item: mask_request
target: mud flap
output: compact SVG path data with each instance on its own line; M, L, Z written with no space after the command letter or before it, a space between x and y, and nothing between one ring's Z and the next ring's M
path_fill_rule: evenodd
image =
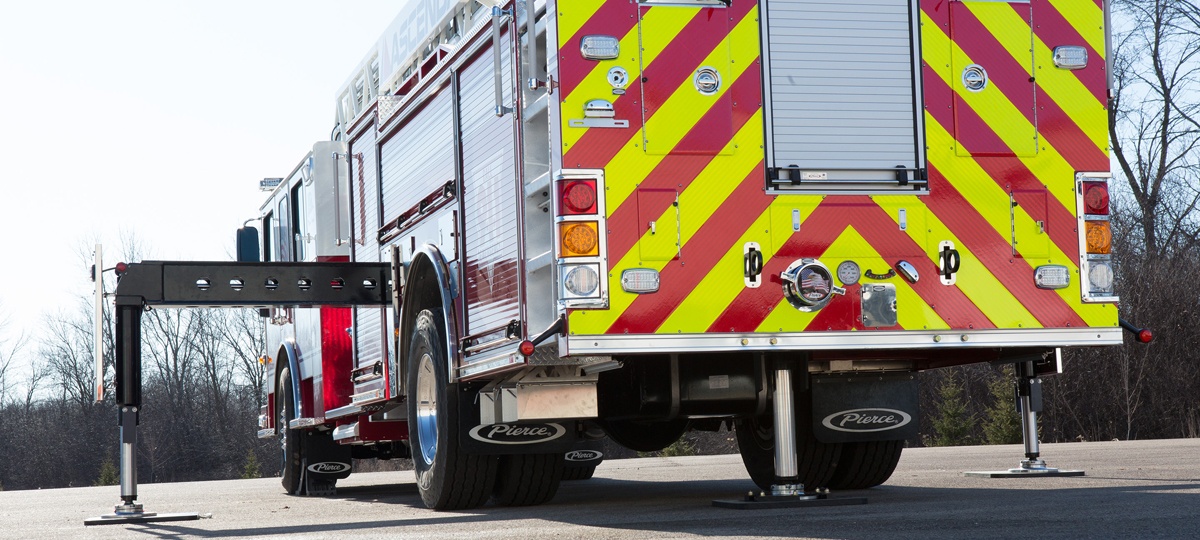
M459 417L460 425L458 431L460 448L474 454L485 455L569 453L576 450L592 452L596 463L602 460L601 441L585 438L577 420L559 420L481 425L479 405L477 399L478 393L471 391L459 391ZM568 455L567 462L575 466Z
M349 446L340 445L334 442L330 433L313 430L304 431L302 467L304 495L316 496L333 495L336 491L335 486L336 480L348 477L352 471L351 450Z
M813 401L813 431L818 441L826 443L897 440L915 438L918 434L918 387L915 374L906 373L894 375L872 375L858 374L847 376L814 376L811 381Z
M603 448L603 440L593 440L579 439L573 447L565 453L565 466L569 468L597 467L604 459Z

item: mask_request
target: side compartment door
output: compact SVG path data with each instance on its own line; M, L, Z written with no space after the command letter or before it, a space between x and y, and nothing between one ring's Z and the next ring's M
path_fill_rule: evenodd
M495 115L495 79L493 49L488 48L465 65L458 73L458 112L461 146L463 209L463 289L466 323L465 364L471 364L471 351L504 338L510 322L524 322L520 307L522 270L519 240L519 219L522 195L518 188L515 114ZM502 36L501 59L504 103L513 103L511 33L506 31Z
M349 183L351 199L351 226L350 236L355 260L359 262L381 262L381 254L377 232L380 227L378 164L376 149L376 128L372 124L351 140L349 151ZM387 343L384 328L384 313L386 308L376 307L355 307L354 312L354 369L355 397L370 392L366 399L380 399L388 397Z

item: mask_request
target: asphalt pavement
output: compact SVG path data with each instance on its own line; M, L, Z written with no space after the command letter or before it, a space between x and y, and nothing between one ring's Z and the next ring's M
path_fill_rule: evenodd
M172 539L177 538L552 538L621 539L714 537L875 539L880 538L1200 538L1200 439L1043 444L1043 456L1051 466L1086 470L1082 477L996 479L965 477L962 472L1006 469L1019 463L1020 445L906 449L895 475L883 487L832 494L836 497L867 497L866 505L760 510L713 508L711 500L737 498L753 488L737 455L616 460L603 463L592 480L564 482L554 500L537 507L501 507L490 505L467 512L436 512L423 508L410 472L356 474L340 483L338 494L328 499L284 496L277 478L141 485L138 496L148 512L200 512L200 520L149 524L85 526L84 519L111 512L120 492L116 486L0 492L0 538L39 539L84 538Z

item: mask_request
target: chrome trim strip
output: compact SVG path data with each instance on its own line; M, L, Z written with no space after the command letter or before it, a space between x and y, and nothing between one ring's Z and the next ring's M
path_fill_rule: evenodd
M275 437L276 433L276 429L270 428L272 429L261 429L257 431L257 437L261 439L270 438Z
M684 352L830 350L861 349L865 350L959 348L1096 346L1122 344L1122 330L1118 327L1094 328L1009 329L989 330L891 331L845 332L678 334L612 335L573 335L568 337L571 354L610 355L673 352Z

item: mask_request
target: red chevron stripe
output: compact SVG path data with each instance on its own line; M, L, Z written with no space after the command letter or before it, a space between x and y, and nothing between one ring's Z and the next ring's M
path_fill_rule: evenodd
M1012 257L1010 240L1000 236L991 226L954 187L936 167L935 163L929 163L930 194L927 204L929 208L1018 301L1029 310L1042 325L1048 327L1087 326L1077 313L1055 292L1035 288L1033 276L1034 270L1025 259ZM972 271L969 267L959 271Z
M1105 62L1102 55L1091 47L1088 41L1079 34L1078 29L1071 25L1048 0L1031 0L1035 16L1034 34L1052 50L1057 46L1064 45L1081 46L1087 49L1089 61L1087 68L1070 71L1093 95L1101 107L1107 102L1107 79ZM1047 62L1046 68L1050 69L1053 62Z
M1077 170L1107 170L1109 163L1108 158L1058 104L1044 92L1039 92L1037 98L1038 111L1035 119L1032 111L1023 106L1018 107L1032 125L1036 126L1039 134L1043 137ZM954 37L970 35L969 39L956 39L955 43L974 60L984 65L994 80L1023 81L1030 79L1028 72L1007 53L992 33L967 9L955 9L953 19ZM1025 92L1033 86L1022 84L1015 88L998 87L1012 103L1024 105L1032 95ZM979 142L963 137L964 132L972 134L979 132L978 125L972 125L970 130L956 130L963 145L980 147ZM1029 10L1028 5L1019 6L1013 5L1023 17L1028 15L1019 10ZM956 105L961 107L966 105L960 100Z
M683 192L716 156L686 156L672 156L661 161L639 186L645 188L674 188ZM644 232L644 224L638 223L637 199L635 194L625 200L623 204L611 213L608 244L610 260L619 261L634 247ZM727 91L734 103L733 114L733 133L737 133L761 106L761 80L758 69L747 69ZM709 111L688 133L680 142L680 146L685 146L691 139L702 137L707 124L714 120L712 116L728 112L714 109ZM650 215L659 215L668 209L664 206L650 211Z
M619 40L637 25L636 7L624 2L607 1L603 4L566 43L560 50L559 59L559 88L562 96L568 96L595 67L598 61L584 59L579 50L579 44L584 36L596 34L614 36ZM627 56L631 51L624 51Z
M1003 189L1008 193L1014 190L1033 191L1042 190L1046 187L1018 157L982 157L974 160L977 165ZM1078 255L1078 240L1075 215L1072 211L1062 206L1056 199L1050 197L1047 201L1046 227L1050 238L1059 249L1072 258ZM928 103L947 103L953 91L927 65L924 69L925 84L924 88ZM975 136L979 140L993 139L988 142L992 147L1002 143L999 138L970 107L962 103L958 110L958 119L971 118L975 124L984 125ZM954 119L949 110L936 107L927 107L927 111L947 132ZM967 151L972 151L972 146L963 143ZM1018 201L1019 204L1027 204L1031 201Z
M662 269L659 291L655 294L638 296L608 329L606 333L648 333L656 331L679 305L711 271L720 259L769 206L773 198L763 193L765 173L764 165L761 161L738 185L713 215L709 217L682 249L684 254L682 261L671 261Z
M652 63L656 86L676 88L687 80L698 66L678 59L691 56L689 51L697 50L712 51L728 34L720 34L709 31L708 20L716 12L727 13L731 20L729 26L730 30L755 7L755 2L735 2L731 8L725 9L712 8L699 10L693 18L655 59ZM639 78L635 77L624 96L619 96L613 103L617 118L628 119L630 123L629 129L589 129L573 147L566 150L563 160L566 167L604 167L624 146L636 130L641 129L643 121L651 117L658 109L650 107L643 113L640 103L642 88Z
M836 204L826 198L802 224L801 232L792 236L764 266L764 276L767 282L757 289L744 289L710 326L709 332L753 332L775 307L779 299L781 283L779 276L796 258L821 256L848 225L852 225L892 266L902 258L913 264L924 277L912 287L935 312L953 328L995 328L990 320L956 286L944 287L936 279L937 269L923 253L923 249L898 227L894 221L867 197L838 197ZM872 269L881 273L885 269Z

